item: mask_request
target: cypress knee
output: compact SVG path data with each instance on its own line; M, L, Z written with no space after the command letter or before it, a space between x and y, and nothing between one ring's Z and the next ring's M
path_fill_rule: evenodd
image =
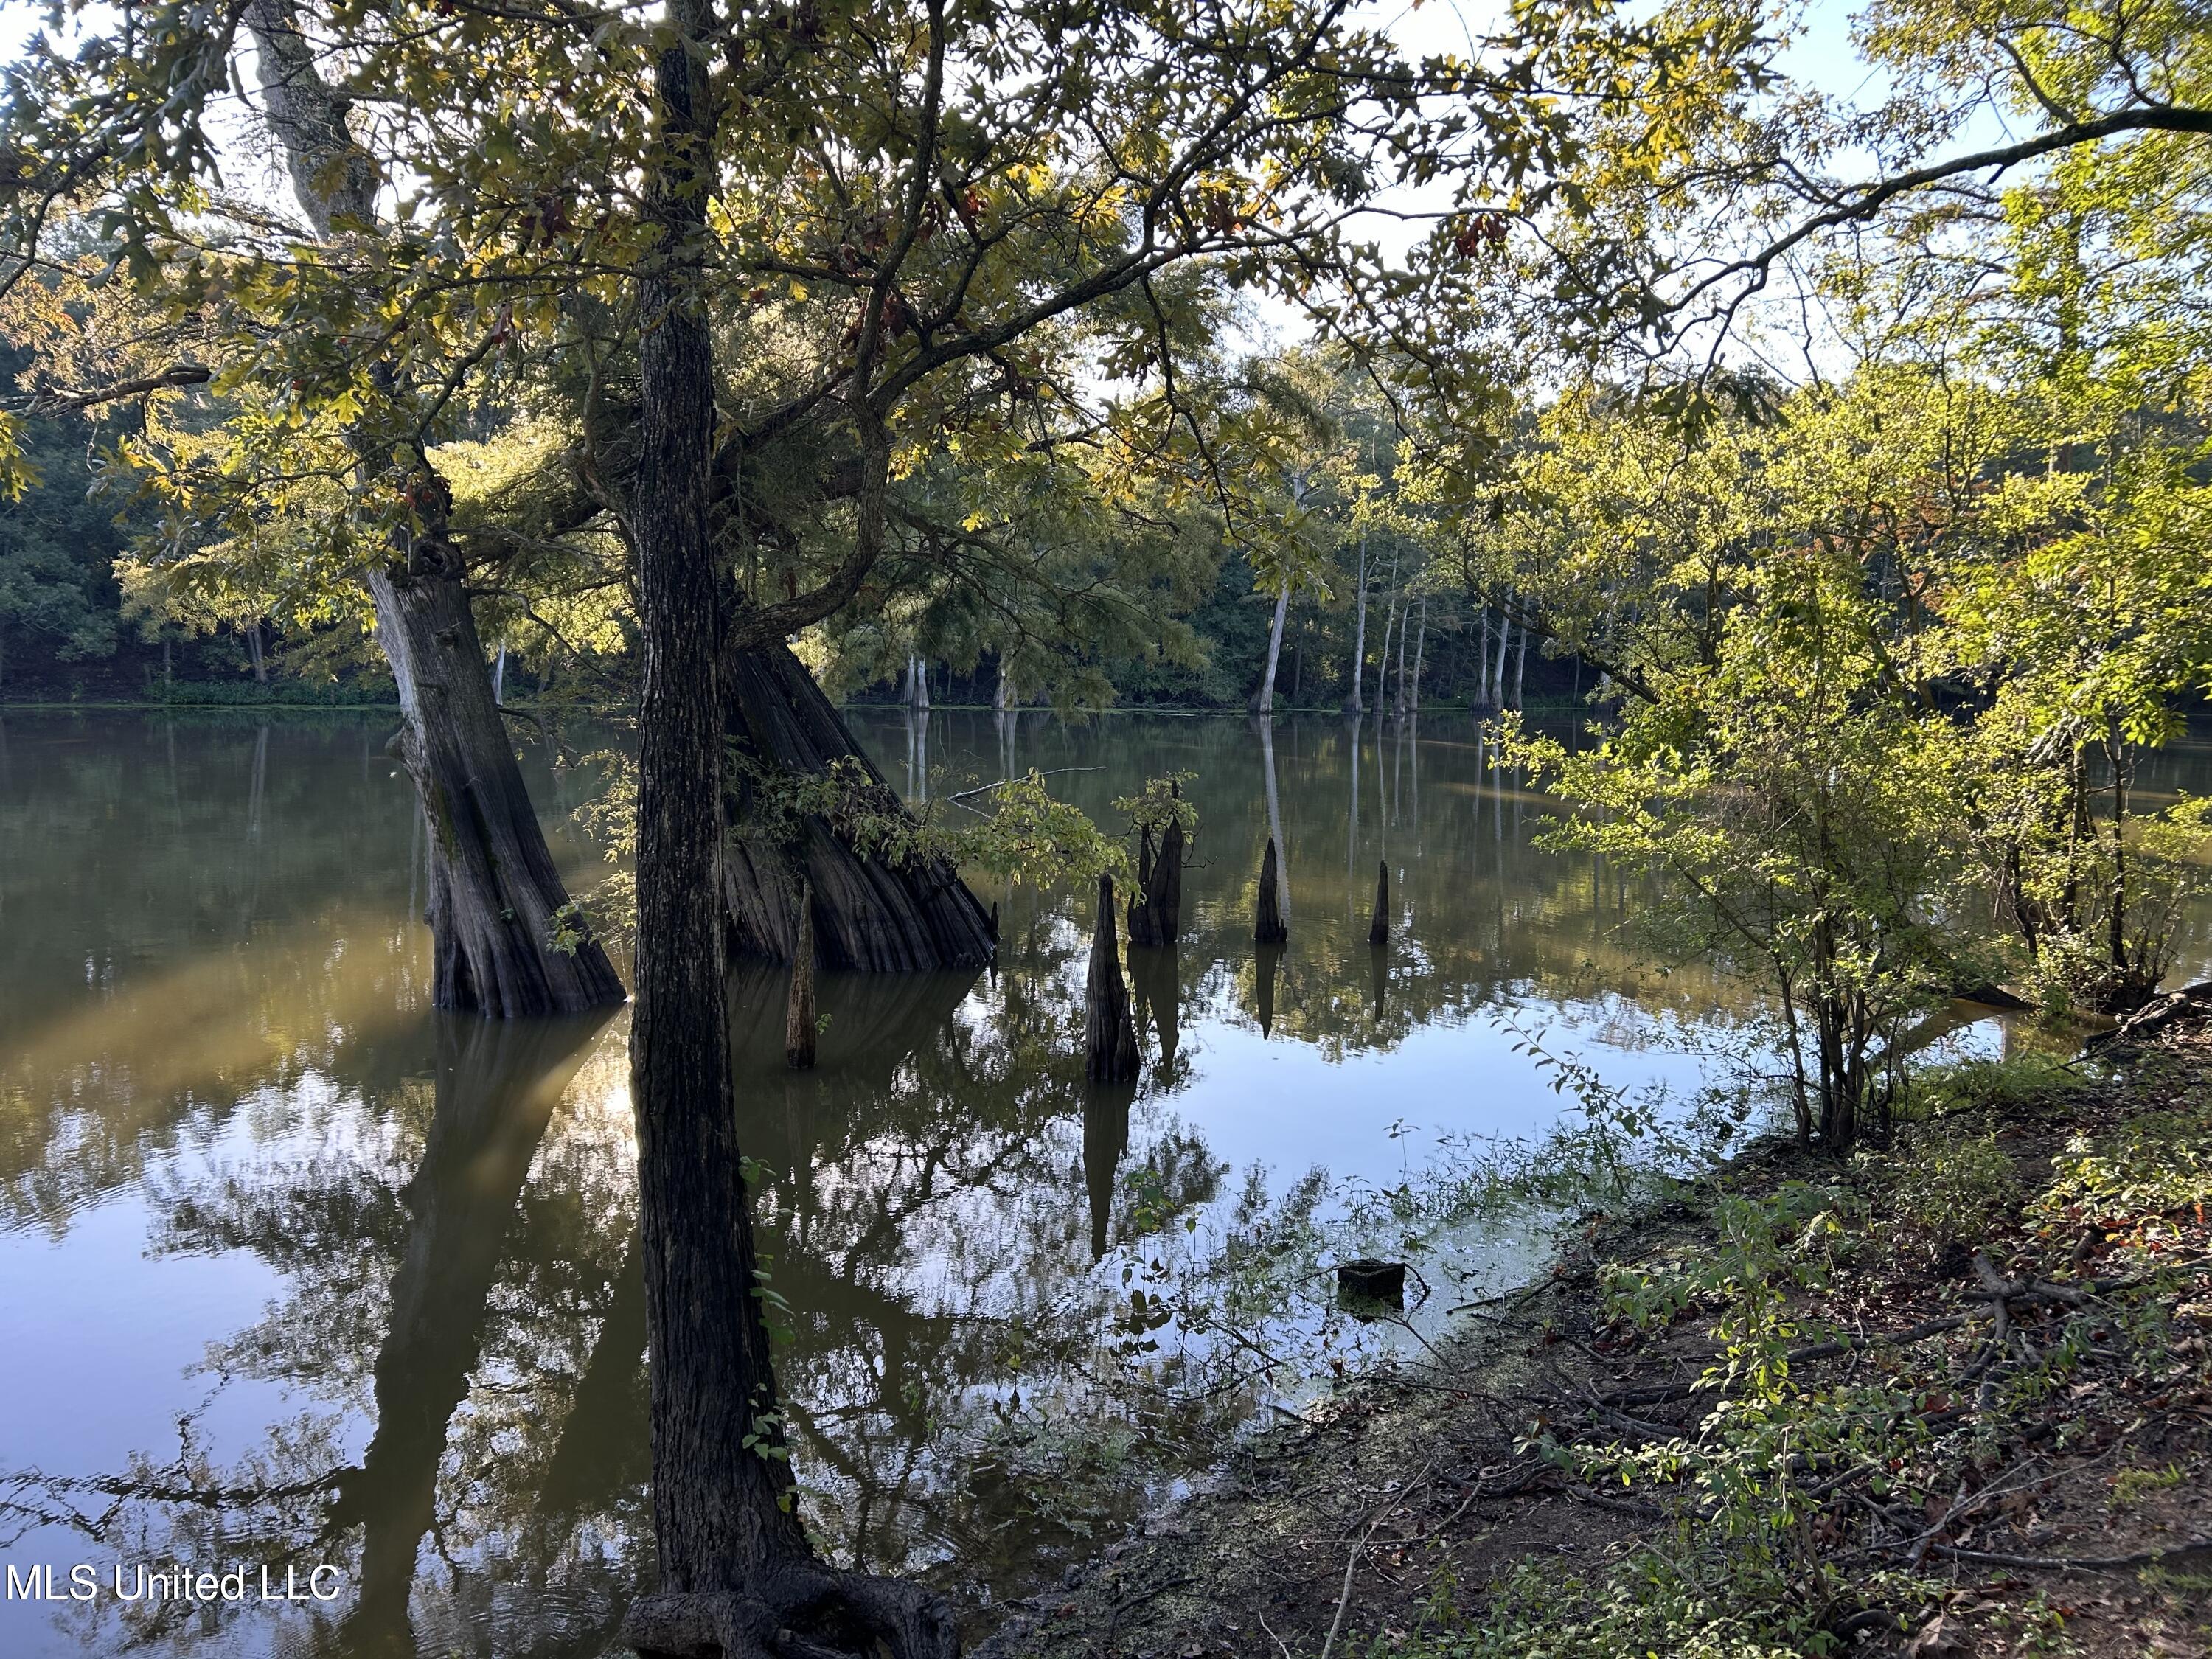
M1370 945L1378 945L1387 944L1389 937L1389 899L1387 863L1378 861L1378 872L1373 910L1368 938Z
M786 1048L787 1065L795 1069L811 1068L815 1064L817 1029L815 984L816 955L812 915L813 895L811 882L804 882L801 889L787 1012Z
M1181 881L1186 840L1179 819L1171 817L1163 832L1147 890L1154 944L1163 946L1174 945L1179 939ZM1170 798L1179 798L1179 788L1171 785Z
M1086 978L1085 1010L1086 1076L1095 1081L1127 1082L1135 1079L1139 1066L1138 1050L1128 994L1119 961L1112 878L1100 876L1097 921Z
M1265 945L1280 945L1287 940L1287 928L1280 914L1279 859L1275 842L1271 835L1267 842L1261 869L1255 936L1255 942Z
M1141 828L1138 885L1127 907L1128 941L1132 946L1156 946L1163 941L1158 937L1154 895L1157 870L1153 842L1149 825Z

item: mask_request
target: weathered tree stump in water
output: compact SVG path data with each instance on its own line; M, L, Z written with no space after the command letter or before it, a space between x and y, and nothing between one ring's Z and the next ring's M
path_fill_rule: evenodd
M1403 1302L1407 1265L1370 1258L1361 1258L1340 1263L1337 1269L1340 1300L1351 1306L1368 1305L1401 1306Z
M1116 938L1117 928L1111 877L1100 876L1097 921L1089 963L1085 994L1086 1075L1094 1081L1127 1082L1137 1077L1139 1058L1128 994L1121 970Z
M800 894L786 1020L786 1054L787 1064L793 1069L811 1068L816 1060L817 1018L815 989L816 955L812 915L813 894L811 882L803 882Z
M1152 910L1156 944L1163 946L1175 945L1179 939L1182 876L1187 842L1179 820L1171 817L1163 832L1147 891L1149 907ZM1170 783L1170 799L1179 799L1179 785Z
M1379 862L1374 905L1368 937L1370 945L1381 945L1388 943L1390 933L1389 920L1389 896L1387 862Z
M1265 945L1280 945L1287 940L1287 927L1282 918L1280 907L1279 860L1275 841L1271 835L1267 842L1261 869L1255 935L1255 941Z
M1158 935L1153 895L1157 867L1152 836L1149 825L1140 829L1140 841L1138 883L1127 907L1128 943L1133 946L1156 947L1164 942Z

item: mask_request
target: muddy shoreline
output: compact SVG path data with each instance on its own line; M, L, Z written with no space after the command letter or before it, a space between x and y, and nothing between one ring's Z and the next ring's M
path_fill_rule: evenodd
M1599 1490L1528 1449L1532 1436L1656 1437L1696 1429L1690 1385L1714 1360L1709 1322L1692 1307L1654 1333L1626 1332L1607 1312L1600 1275L1608 1264L1686 1258L1715 1247L1711 1215L1699 1201L1675 1200L1631 1218L1592 1217L1569 1232L1551 1278L1471 1309L1433 1361L1358 1377L1237 1450L1214 1485L1073 1568L1055 1591L1018 1602L976 1659L1311 1659L1317 1655L1449 1651L1451 1621L1479 1618L1490 1587L1518 1566L1588 1582L1676 1525L1664 1509L1632 1492ZM2087 1368L2070 1389L2030 1416L2001 1417L1983 1391L1993 1460L2033 1465L2031 1504L1968 1502L1972 1470L1912 1559L1856 1553L1917 1576L1854 1612L1838 1612L1803 1650L1943 1656L2054 1650L2102 1656L2212 1653L2211 1546L2212 1474L2212 1294L2202 1273L2175 1306L2159 1310L2184 1350L2196 1344L2195 1382L2142 1399L2131 1376ZM2097 1054L2078 1084L2033 1103L1969 1103L2032 1194L2065 1148L2149 1111L2212 1111L2212 1004L2203 1004ZM1808 1376L1855 1374L1881 1358L1883 1336L1939 1326L1971 1337L1979 1262L2026 1261L2036 1244L2014 1216L1920 1265L1875 1259L1849 1269L1806 1310L1856 1335L1808 1351ZM1747 1150L1706 1188L1753 1195L1807 1182L1870 1182L1863 1172L1771 1141ZM2162 1224L2200 1257L2209 1251L2201 1204ZM2025 1645L2016 1610L2033 1607L2043 1646ZM1930 1421L1952 1425L1968 1408L1942 1400ZM2102 1245L2085 1239L2072 1252L2087 1274ZM2153 1568L2075 1565L2141 1557ZM1855 1553L1839 1530L1836 1559Z

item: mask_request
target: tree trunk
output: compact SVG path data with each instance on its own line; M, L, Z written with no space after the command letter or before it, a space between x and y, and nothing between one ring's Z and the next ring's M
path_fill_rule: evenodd
M1412 631L1413 606L1409 597L1405 606L1405 614L1399 629L1397 665L1397 681L1395 712L1401 720L1408 712L1408 690L1407 674L1407 636Z
M1264 945L1282 944L1287 939L1287 927L1281 907L1279 860L1275 839L1271 836L1267 841L1260 872L1255 932L1255 943Z
M1510 617L1501 612L1492 667L1492 676L1487 699L1490 708L1502 710L1504 706L1504 685L1508 655L1513 637L1513 625Z
M756 1659L791 1650L784 1631L825 1652L890 1650L896 1659L954 1654L957 1642L943 1604L912 1587L831 1571L815 1560L798 1514L771 1361L748 1196L735 1131L731 1042L724 996L728 927L722 868L726 723L720 632L726 582L714 556L708 509L714 417L711 345L698 269L710 181L689 159L711 151L714 126L706 49L718 26L709 0L670 0L670 40L655 62L655 142L643 182L659 250L639 276L642 425L631 512L643 653L637 778L637 1006L632 1030L631 1075L641 1192L640 1234L651 1336L652 1498L662 1588L631 1605L623 1636L640 1653Z
M1478 652L1476 688L1473 701L1474 708L1479 711L1486 708L1491 637L1489 606L1486 605L1478 617L1476 629Z
M378 619L378 641L394 672L404 718L400 750L428 823L431 878L426 916L434 933L433 1004L501 1018L578 1012L622 1001L623 988L601 946L586 933L570 951L554 948L556 915L574 938L569 901L539 827L499 714L458 558L447 538L447 489L418 447L409 486L421 524L397 538L392 561L366 576ZM288 0L252 0L245 16L256 41L266 118L284 149L294 191L319 237L343 235L339 225L375 223L378 171L349 129L350 100L320 78L318 46L300 31Z
M256 617L247 626L246 632L252 669L256 684L266 684L267 676L261 636L261 621Z
M1004 714L1013 704L1014 692L1009 676L1006 659L1003 653L999 658L994 692L993 707L994 714Z
M1385 628L1378 653L1377 677L1374 701L1378 717L1387 711L1389 653L1392 635L1396 623L1397 598L1394 592L1386 601L1386 617Z
M819 812L798 815L773 811L761 795L842 767L855 781L855 803L872 814L905 814L904 807L802 663L781 643L727 654L722 686L723 728L737 757L727 811L736 831L722 870L732 953L743 958L788 962L795 948L795 904L802 881L812 884L820 967L834 970L902 972L979 968L989 962L996 947L987 911L948 864L919 858L897 866L882 855L860 856L849 831Z
M1516 653L1511 707L1517 711L1522 708L1522 695L1528 639L1528 630L1524 627L1521 631Z
M1368 939L1370 945L1378 945L1387 944L1390 933L1390 905L1387 862L1378 862L1377 880Z
M395 675L404 717L399 747L428 826L429 886L424 916L433 932L433 1000L435 1006L503 1018L580 1012L622 1001L623 988L602 947L586 935L572 952L553 947L555 932L568 921L569 900L545 842L496 704L469 601L459 578L425 548L416 574L398 565L372 569L366 577L377 613L379 640Z
M802 882L798 909L796 945L792 962L787 1010L785 1047L787 1065L794 1069L811 1068L816 1058L815 934L812 919L813 895L811 883Z
M1412 678L1407 694L1410 711L1418 713L1420 706L1421 685L1425 658L1425 635L1426 599L1425 593L1422 599Z
M1097 920L1088 965L1085 990L1085 1076L1093 1081L1121 1083L1135 1079L1139 1068L1139 1055L1129 998L1120 961L1111 877L1099 877Z
M1252 704L1253 712L1263 715L1272 714L1274 688L1286 617L1290 585L1286 576L1279 587L1273 614L1267 653L1261 682Z
M1358 572L1357 588L1355 638L1348 679L1349 688L1343 706L1344 711L1357 714L1364 713L1364 640L1367 617L1367 575L1368 556L1365 538L1363 535L1359 544Z

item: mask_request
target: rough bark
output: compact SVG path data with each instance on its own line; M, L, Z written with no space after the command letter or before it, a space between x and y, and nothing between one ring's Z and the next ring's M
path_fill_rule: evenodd
M1139 1068L1139 1054L1128 994L1123 976L1117 943L1112 878L1103 874L1099 878L1097 920L1088 965L1085 989L1085 1035L1086 1076L1093 1081L1119 1083L1134 1080Z
M1274 838L1271 836L1267 842L1260 872L1255 932L1255 942L1263 945L1282 944L1287 939L1287 926L1282 914L1278 853Z
M732 1112L730 1036L724 1004L727 936L722 878L724 706L720 684L721 580L711 544L712 343L692 263L704 239L708 179L698 160L711 149L714 120L702 46L718 27L707 0L672 0L672 40L655 64L656 143L646 189L659 243L640 280L642 428L631 511L643 648L638 772L638 946L631 1072L641 1197L640 1224L652 1350L653 1503L662 1589L630 1607L623 1636L641 1653L741 1658L889 1650L900 1659L957 1650L943 1605L913 1587L835 1572L815 1560L797 1515L757 1280L757 1261Z
M803 883L798 908L797 939L792 963L787 1009L785 1046L787 1064L795 1070L812 1067L816 1058L817 1018L815 989L816 953L812 915L813 895L811 883Z
M1377 878L1368 939L1371 945L1387 945L1390 933L1389 915L1390 906L1387 862L1378 862Z
M919 858L899 865L881 854L863 858L854 848L851 830L822 814L775 812L769 797L793 780L825 774L842 763L858 782L856 805L873 815L904 815L905 809L806 669L785 646L775 644L728 654L721 690L724 730L737 757L727 807L735 830L722 873L732 955L747 959L787 963L796 949L795 905L802 882L813 886L819 967L832 970L909 972L982 967L996 948L988 912L951 865Z
M530 802L499 710L464 584L461 562L447 534L447 490L418 447L406 483L417 520L395 538L392 560L368 574L381 647L393 671L404 715L401 751L428 824L431 877L426 918L434 933L433 1001L438 1007L507 1017L580 1012L623 1000L623 986L600 945L587 936L569 953L554 949L555 917L570 904ZM319 236L331 239L374 228L378 170L350 134L350 100L320 78L315 46L299 30L289 0L253 0L245 16L256 43L263 102L270 128L284 149L294 191Z

